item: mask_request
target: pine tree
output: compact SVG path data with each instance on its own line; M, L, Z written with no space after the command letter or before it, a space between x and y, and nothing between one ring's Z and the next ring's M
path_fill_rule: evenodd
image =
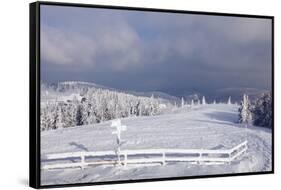
M248 124L252 123L252 120L251 105L248 97L245 93L243 96L243 101L241 101L240 107L238 111L239 111L239 123L243 123Z
M231 96L229 96L227 104L229 105L233 104L231 102Z
M41 131L48 130L50 123L49 118L47 112L47 106L43 109L41 109L40 114L40 123Z
M139 108L139 116L142 116L142 113L143 107L140 103Z
M150 106L149 115L154 115L154 108L153 104L154 98L154 96L153 93L150 99Z
M182 96L181 101L181 107L184 107L185 104L184 99Z
M57 126L59 117L58 113L58 109L57 104L53 109L51 113L51 119L50 128L53 129L57 129L58 128L58 124Z
M63 110L62 107L64 105L59 103L57 106L57 124L56 122L57 128L62 128L64 124Z
M272 127L272 98L271 93L263 93L255 102L253 108L253 121L254 125L266 127Z
M76 104L71 104L73 103L69 104L66 106L67 108L65 120L66 122L66 127L71 127L76 126L76 118L77 110L77 106L74 105Z
M202 99L202 105L205 105L206 103L205 96L203 96Z
M83 119L82 106L81 105L77 105L76 120L76 125L78 126L83 125Z

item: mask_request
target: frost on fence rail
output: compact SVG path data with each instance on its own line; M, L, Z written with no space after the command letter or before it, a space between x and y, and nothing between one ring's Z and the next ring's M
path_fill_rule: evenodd
M69 153L54 154L46 155L46 159L49 161L55 161L60 160L59 163L44 165L43 164L42 169L48 169L71 168L78 167L83 168L87 166L104 164L102 165L119 165L123 164L125 166L128 164L147 164L156 163L164 165L170 162L187 162L195 164L208 164L212 165L217 164L228 164L230 163L247 151L247 141L245 141L231 149L225 150L183 149L154 149L132 150L121 150L117 156L116 151L81 152ZM66 161L71 158L79 158L79 162L71 163L62 163L62 161ZM98 159L93 159L93 157Z

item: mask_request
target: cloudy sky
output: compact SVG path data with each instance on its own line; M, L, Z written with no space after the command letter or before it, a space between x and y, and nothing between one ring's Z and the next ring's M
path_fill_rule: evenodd
M41 77L43 82L51 83L60 81L75 80L93 82L113 88L140 91L152 91L156 90L175 95L191 92L201 92L205 93L224 88L239 88L243 87L263 89L270 89L271 83L271 20L265 19L183 14L146 12L136 11L101 9L52 6L41 5Z

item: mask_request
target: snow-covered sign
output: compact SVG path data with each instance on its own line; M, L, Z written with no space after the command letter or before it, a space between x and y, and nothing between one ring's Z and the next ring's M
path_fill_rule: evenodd
M121 124L121 120L119 119L115 119L117 120L113 120L111 124L111 128L112 127L116 128L116 131L113 131L112 134L116 134L118 137L119 139L122 131L126 131L127 127L126 126Z
M122 131L126 131L127 127L126 126L121 124L121 120L119 119L115 120L113 120L111 126L112 127L116 128L116 131L113 131L112 134L116 134L117 136L117 140L116 138L117 142L116 152L118 159L118 163L120 166L121 162L120 156L121 148L121 143L122 145L121 138L121 133Z

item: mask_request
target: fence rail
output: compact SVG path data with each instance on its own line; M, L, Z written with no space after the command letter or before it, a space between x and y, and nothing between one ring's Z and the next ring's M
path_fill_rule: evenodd
M154 149L132 150L121 150L119 154L121 159L120 162L117 158L117 155L115 151L82 152L75 152L54 154L50 154L45 156L47 162L57 162L55 163L42 165L42 169L48 169L73 168L78 167L83 169L88 166L94 165L107 164L112 165L117 164L126 166L128 164L135 164L158 163L164 165L170 162L187 162L199 164L228 164L240 156L247 151L247 141L245 141L231 149L225 150L183 149ZM69 162L75 158L78 159L78 162ZM69 161L66 163L64 162Z

